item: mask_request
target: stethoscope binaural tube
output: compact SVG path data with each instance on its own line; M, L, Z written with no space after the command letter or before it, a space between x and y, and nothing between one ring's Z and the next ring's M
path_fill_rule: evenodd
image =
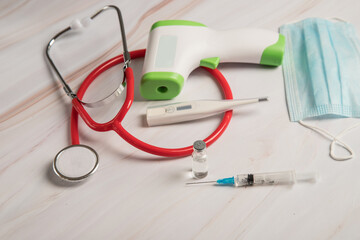
M124 64L123 71L128 67L131 60L130 55L128 51L126 40L126 36L121 12L119 8L113 5L106 5L91 16L83 19L82 20L76 19L69 26L58 33L51 39L47 45L45 52L47 58L51 67L57 75L61 83L66 94L73 99L77 99L82 105L93 108L100 107L105 105L112 101L121 94L124 89L126 85L125 78L125 73L122 83L112 93L105 97L95 102L85 102L79 99L75 93L73 92L71 88L66 82L59 70L56 66L50 54L50 51L56 41L61 37L67 33L71 31L77 31L82 28L86 27L91 24L94 19L104 12L111 9L116 11L118 18L123 46Z
M81 85L77 93L78 100L76 97L72 100L73 106L71 117L71 137L73 145L80 144L78 126L78 114L90 128L96 131L106 131L113 130L128 143L141 150L155 155L167 157L181 157L191 155L194 146L189 146L181 148L163 148L148 144L136 138L124 129L121 123L127 112L131 106L134 96L134 78L132 70L129 66L125 71L127 87L125 102L117 115L113 119L106 123L98 123L94 121L86 111L79 100L81 100L90 84L102 73L114 66L123 63L123 55L119 55L103 63L91 72ZM221 122L214 132L204 139L207 146L209 146L215 142L223 133L226 129L232 117L232 111L226 111ZM224 94L225 99L233 99L232 93L227 81L226 80L219 70L215 69L204 68L217 80ZM145 49L130 52L130 57L134 59L146 56L145 55Z

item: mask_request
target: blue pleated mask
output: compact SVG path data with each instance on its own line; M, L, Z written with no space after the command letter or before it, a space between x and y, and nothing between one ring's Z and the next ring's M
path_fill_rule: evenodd
M360 44L352 24L340 21L334 21L316 18L311 18L295 23L281 26L280 31L286 37L286 45L283 65L283 69L288 110L291 121L297 121L312 117L330 117L335 115L341 117L360 117Z

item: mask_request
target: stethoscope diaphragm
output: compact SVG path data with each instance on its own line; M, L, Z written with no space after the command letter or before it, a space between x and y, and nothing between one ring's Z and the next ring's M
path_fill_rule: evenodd
M80 181L85 179L95 172L98 167L99 161L98 155L95 150L88 146L79 144L80 145L73 145L66 147L58 152L54 159L53 165L53 169L56 174L61 178L68 181Z

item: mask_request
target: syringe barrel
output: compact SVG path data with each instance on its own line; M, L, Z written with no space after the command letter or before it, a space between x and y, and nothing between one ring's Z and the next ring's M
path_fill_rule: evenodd
M262 173L248 174L240 174L235 176L234 178L234 182L236 187L244 186L261 185L269 185L290 184L294 184L296 180L296 178L295 171L285 171L281 172Z

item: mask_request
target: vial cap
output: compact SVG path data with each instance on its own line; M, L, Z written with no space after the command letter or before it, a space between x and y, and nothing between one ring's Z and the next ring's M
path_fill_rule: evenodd
M201 151L205 149L206 147L206 146L205 142L201 140L198 140L194 142L193 147L195 150Z

